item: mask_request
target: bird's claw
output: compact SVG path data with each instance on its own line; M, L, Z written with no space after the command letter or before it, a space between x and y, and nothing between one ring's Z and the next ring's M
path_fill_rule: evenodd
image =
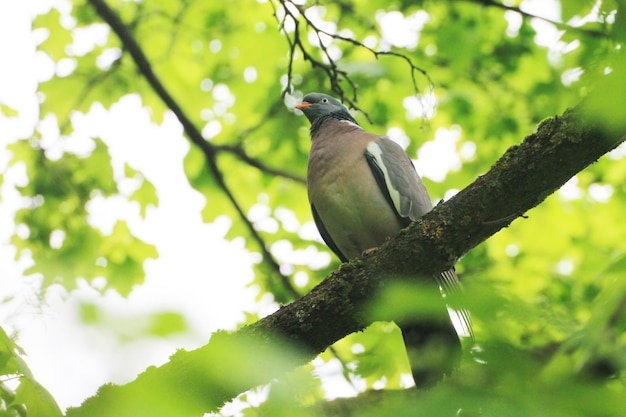
M372 254L372 253L378 249L378 247L370 247L372 248L365 249L362 253L361 255L364 256L368 256Z

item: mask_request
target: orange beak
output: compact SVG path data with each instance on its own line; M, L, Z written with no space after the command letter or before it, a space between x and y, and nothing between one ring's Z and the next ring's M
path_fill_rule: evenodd
M300 103L296 105L295 104L295 108L300 110L305 109L311 106L311 103L304 101Z

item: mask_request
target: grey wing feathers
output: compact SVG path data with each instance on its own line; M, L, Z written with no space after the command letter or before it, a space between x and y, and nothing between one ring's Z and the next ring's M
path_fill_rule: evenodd
M426 189L410 159L401 147L394 142L384 137L380 137L379 139L371 142L364 153L379 186L400 218L407 220L406 224L416 220L432 209L432 204ZM453 268L438 275L436 279L443 293L451 295L460 290L460 283ZM453 311L467 334L472 335L471 319L468 310L459 309Z
M386 137L379 137L379 139L371 142L367 147L365 155L379 185L400 217L414 222L433 208L427 192L410 159L401 147Z
M346 262L348 260L346 256L340 251L335 243L330 236L317 211L314 205L311 203L311 210L313 215L314 221L324 241L327 245L338 257L342 262Z

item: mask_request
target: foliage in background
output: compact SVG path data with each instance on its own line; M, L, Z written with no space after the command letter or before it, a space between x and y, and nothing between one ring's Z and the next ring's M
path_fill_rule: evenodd
M303 181L309 144L307 123L293 113L292 106L306 91L333 91L363 111L355 116L368 130L411 138L406 151L419 162L427 163L433 147L447 143L458 164L443 177L424 178L434 202L465 186L485 171L509 147L521 141L542 120L578 103L594 88L623 89L626 69L623 48L626 6L620 1L561 1L561 24L525 14L524 2L460 1L381 2L364 0L305 3L275 0L215 2L199 0L132 2L111 0L108 4L122 20L124 33L105 25L94 1L75 1L70 12L53 10L36 18L33 27L47 35L38 47L58 65L56 74L40 84L41 118L58 124L60 142L68 140L74 112L87 112L96 101L108 107L127 94L137 93L159 123L168 107L155 87L155 78L206 140L206 145L192 146L184 162L191 185L207 197L203 218L209 222L224 214L234 221L228 237L245 236L249 249L264 256L256 268L255 283L283 304L308 291L339 264L335 259L328 266L310 261L327 248L315 240L306 239L288 221L294 216L300 226L311 220ZM458 374L421 397L423 415L452 415L459 409L482 410L482 415L617 415L625 389L619 370L626 368L626 230L621 219L626 208L626 172L623 147L575 177L568 186L463 258L456 267L467 287L480 349ZM120 195L145 207L159 203L153 186L129 166L125 177L139 179L135 192L123 194L113 173L106 145L95 136L91 152L54 154L39 134L10 145L16 163L25 163L29 183L20 190L31 204L17 214L14 242L19 254L29 250L35 262L29 272L42 274L44 287L55 281L72 290L77 278L107 277L106 286L126 295L134 285L142 285L144 260L158 256L154 248L132 235L122 219L108 235L89 224L87 206L94 197ZM318 361L341 360L347 380L372 388L399 388L408 369L397 327L377 322L365 332L349 336L324 353ZM307 369L295 371L271 389L268 401L246 415L293 415L293 407L311 406L324 398L318 383ZM622 116L623 101L591 103L608 124ZM107 30L106 40L78 51L76 39L87 30ZM402 415L403 401L381 403L376 415ZM139 46L153 74L142 72L131 42ZM3 374L13 375L17 369L4 365ZM252 215L266 208L268 216ZM389 27L402 31L395 37Z

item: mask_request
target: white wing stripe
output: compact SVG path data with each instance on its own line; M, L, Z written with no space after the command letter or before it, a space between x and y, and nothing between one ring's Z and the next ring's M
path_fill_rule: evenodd
M376 163L381 170L383 174L384 178L388 191L397 213L402 213L400 204L401 200L399 191L395 188L391 182L387 167L384 162L382 156L382 150L380 146L375 142L370 142L367 146L367 150L375 159Z

